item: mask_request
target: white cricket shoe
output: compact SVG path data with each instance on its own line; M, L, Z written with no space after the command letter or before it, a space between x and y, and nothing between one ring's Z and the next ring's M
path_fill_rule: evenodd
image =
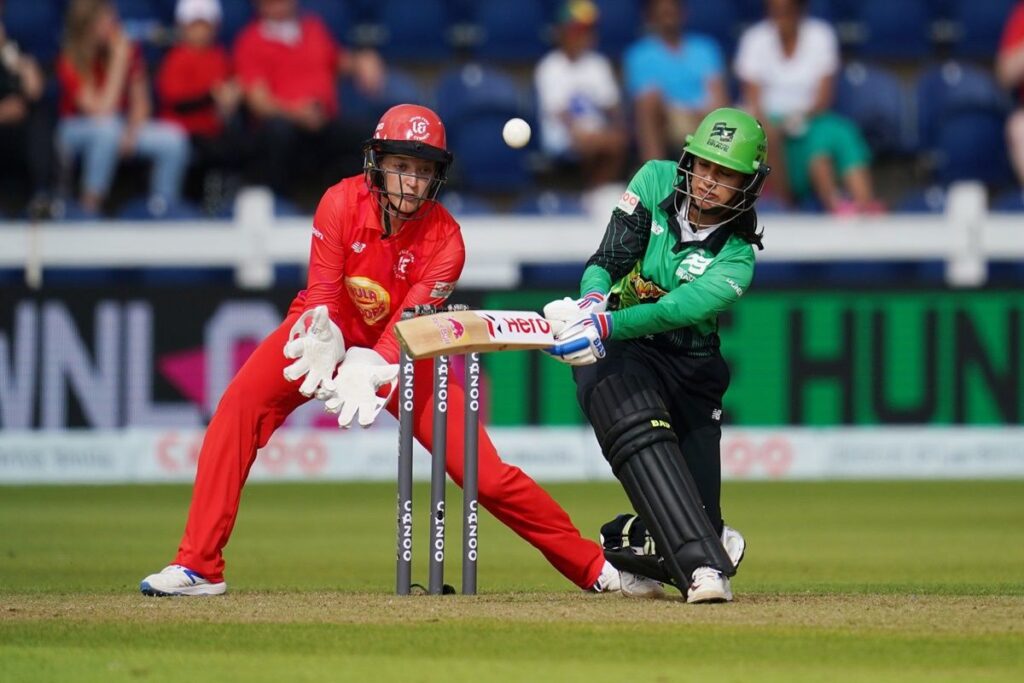
M605 560L600 574L597 580L591 588L591 592L600 593L620 591L621 585L620 572L609 562Z
M640 575L625 571L620 571L621 592L625 596L633 598L650 599L662 599L667 597L664 587L662 583L653 579Z
M734 600L729 579L718 571L710 567L704 566L694 570L691 584L688 590L686 599L688 603L705 603L728 602Z
M140 590L144 595L161 597L173 596L218 595L226 593L226 582L212 583L197 573L180 565L173 564L166 567L158 573L152 574L144 578L140 583Z
M721 537L722 542L727 554L735 567L737 568L743 559L745 552L745 538L736 530L724 524Z

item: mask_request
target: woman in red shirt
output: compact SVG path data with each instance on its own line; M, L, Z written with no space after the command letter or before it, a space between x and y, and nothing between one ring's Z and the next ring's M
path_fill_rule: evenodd
M64 44L56 66L60 90L59 110L61 119L57 131L58 149L66 168L81 157L82 164L80 200L84 211L98 213L108 195L119 158L138 157L154 163L150 179L150 208L157 215L179 199L183 175L188 159L187 138L177 125L151 120L148 78L141 53L122 31L114 5L110 0L72 0L67 11Z

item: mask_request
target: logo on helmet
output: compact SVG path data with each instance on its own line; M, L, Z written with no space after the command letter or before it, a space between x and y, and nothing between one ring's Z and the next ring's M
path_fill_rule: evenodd
M429 122L426 118L420 116L413 116L409 122L409 129L406 133L406 139L413 140L422 140L428 138Z
M737 129L736 127L728 127L724 121L715 123L709 137L718 137L723 142L731 142Z

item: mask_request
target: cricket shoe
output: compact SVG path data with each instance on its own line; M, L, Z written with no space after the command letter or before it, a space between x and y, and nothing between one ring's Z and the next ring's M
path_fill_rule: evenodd
M144 595L157 597L176 596L219 595L226 592L226 583L222 581L217 583L212 583L199 574L181 565L173 564L166 567L158 573L152 574L144 578L140 583L140 590Z
M729 579L720 572L710 567L705 566L696 568L692 575L692 581L687 591L686 602L691 603L706 603L729 602L733 600L733 596Z
M620 571L620 577L621 591L623 595L631 598L650 599L663 599L667 597L664 587L662 583L653 579L637 574L625 571Z
M744 557L745 551L745 538L736 530L724 524L721 536L721 540L727 554L735 567L738 568Z
M603 565L599 576L597 580L590 589L590 592L598 593L615 592L620 591L621 585L620 572L611 563L606 560Z

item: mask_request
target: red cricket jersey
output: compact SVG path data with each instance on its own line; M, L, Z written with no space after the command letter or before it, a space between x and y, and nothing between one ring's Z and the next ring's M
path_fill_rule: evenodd
M61 117L71 116L80 114L77 103L77 98L84 79L77 71L66 55L62 53L58 58L55 69L60 91L58 109ZM129 87L132 81L144 73L145 65L141 51L137 46L133 45L131 61L119 105L119 113L127 113ZM106 80L108 65L108 61L101 59L96 59L92 65L92 78L96 88L101 88Z
M174 110L175 106L183 102L197 102L209 96L214 87L226 81L230 76L230 65L227 52L219 46L199 47L183 44L172 48L163 61L156 80L156 87L161 106L160 118L177 123L190 134L212 137L221 133L223 125L214 101L209 99L186 112Z
M318 102L328 116L335 116L339 110L336 88L341 50L321 20L308 14L300 19L301 39L292 45L264 37L259 20L250 23L239 35L234 48L235 67L243 86L248 87L259 81L264 82L275 99L287 105L300 105L312 100Z
M999 47L999 51L1000 55L1008 53L1024 44L1024 3L1018 3L1014 8L1005 24ZM1020 102L1024 102L1024 83L1018 88L1017 95Z
M397 235L384 237L379 204L361 175L346 178L326 191L314 215L307 289L300 292L292 303L291 312L307 310L322 304L327 306L331 318L342 330L346 346L371 347L390 363L398 362L398 344L392 328L404 308L422 304L440 305L452 292L464 266L465 250L459 225L444 207L438 203L423 217L405 225Z

